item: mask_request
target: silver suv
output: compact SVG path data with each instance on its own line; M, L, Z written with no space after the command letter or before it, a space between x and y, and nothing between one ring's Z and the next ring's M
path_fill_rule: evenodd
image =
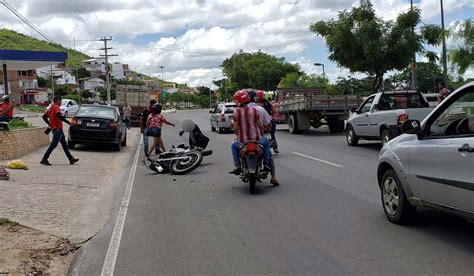
M226 130L231 130L232 128L232 121L233 113L236 107L236 103L223 103L218 105L215 109L210 111L211 116L210 120L211 130L214 131L218 130L218 133L222 133Z
M408 120L402 126L402 130L405 134L393 139L384 146L380 153L377 173L383 209L388 219L392 222L402 224L413 218L417 207L431 207L470 219L474 219L474 82L470 82L455 91L424 119L422 123L416 120Z

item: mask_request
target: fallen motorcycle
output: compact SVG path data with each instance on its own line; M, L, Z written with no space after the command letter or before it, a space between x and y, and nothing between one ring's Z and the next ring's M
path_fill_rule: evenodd
M150 158L145 158L143 161L144 166L149 169L157 173L166 173L170 172L174 174L179 175L185 174L190 172L197 168L201 163L203 159L203 156L207 156L212 154L212 150L202 150L199 148L193 148L187 147L183 145L179 145L177 148L173 146L171 150L160 154L156 157Z

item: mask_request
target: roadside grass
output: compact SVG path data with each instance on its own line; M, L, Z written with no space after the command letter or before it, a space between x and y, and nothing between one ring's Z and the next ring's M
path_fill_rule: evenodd
M0 226L15 226L19 224L16 222L10 221L9 219L5 218L0 218Z
M23 119L13 118L8 124L9 129L18 129L31 128L32 126L32 124L25 121Z
M44 112L46 108L45 106L31 105L22 105L18 107L17 108L22 111L38 113L42 113Z

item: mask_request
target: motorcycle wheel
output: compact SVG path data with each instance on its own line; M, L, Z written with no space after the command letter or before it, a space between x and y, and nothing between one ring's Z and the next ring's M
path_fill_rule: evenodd
M256 193L256 189L257 175L254 173L249 173L249 184L250 194L254 194Z
M173 174L180 175L188 173L197 168L201 163L203 159L203 157L201 153L197 151L191 151L181 155L184 157L188 157L188 159L186 160L176 160L172 161L170 165L170 169Z

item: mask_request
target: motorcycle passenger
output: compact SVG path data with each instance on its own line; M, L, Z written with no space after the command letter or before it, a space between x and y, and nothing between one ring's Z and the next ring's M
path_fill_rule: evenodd
M261 106L256 104L257 96L257 92L252 89L248 89L246 90L250 98L250 102L248 105L249 107L253 107L259 112L260 118L264 127L264 133L269 133L271 130L272 124L272 118L269 114L264 107ZM270 167L271 178L270 183L275 186L279 186L280 185L276 177L275 167L272 159L269 160L271 161L266 164ZM265 138L268 140L266 137Z
M183 132L188 132L189 134L189 146L192 148L199 147L197 148L205 149L207 146L209 142L209 138L203 134L198 125L193 122L193 121L189 119L186 119L182 121L182 128L183 130L179 132L180 137L181 136L185 133Z
M265 99L265 95L264 91L260 90L256 90L257 101L256 99L257 104L263 107L268 113L272 118L271 120L271 124L270 133L273 145L274 145L274 149L275 153L279 153L278 146L275 134L276 132L276 122L273 117L273 110L271 102L269 100Z
M258 141L263 147L263 157L266 170L270 170L269 165L271 161L271 154L268 140L262 135L263 131L263 126L258 110L247 105L250 103L250 98L247 92L243 90L239 90L234 95L234 101L236 102L237 106L233 114L233 127L238 138L233 141L231 146L233 159L235 168L230 173L237 175L241 173L241 163L239 154L240 150L240 144L250 141Z

